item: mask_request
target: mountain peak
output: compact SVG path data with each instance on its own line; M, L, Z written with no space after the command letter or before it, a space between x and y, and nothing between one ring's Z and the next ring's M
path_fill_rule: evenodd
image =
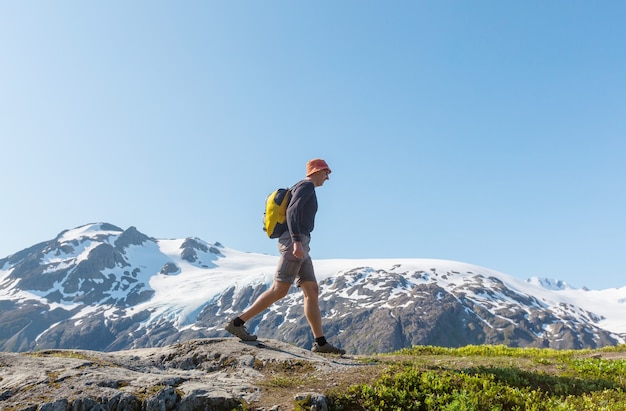
M124 230L114 225L107 223L91 223L68 230L64 230L57 236L56 240L61 243L67 242L71 242L76 240L80 240L86 237L91 238L96 238L104 236L118 235L124 231Z
M133 226L131 226L120 235L115 242L115 246L119 249L123 249L131 245L141 246L145 241L149 241L150 239L148 236L140 232Z

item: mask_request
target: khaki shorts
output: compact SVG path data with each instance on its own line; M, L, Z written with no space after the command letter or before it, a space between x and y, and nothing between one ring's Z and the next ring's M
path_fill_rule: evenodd
M309 244L311 238L305 235L301 235L304 252L303 258L299 259L292 255L293 247L293 243L289 231L287 231L278 239L278 248L281 255L275 276L275 279L280 282L295 283L298 288L303 281L316 281L312 261L309 253L310 249Z

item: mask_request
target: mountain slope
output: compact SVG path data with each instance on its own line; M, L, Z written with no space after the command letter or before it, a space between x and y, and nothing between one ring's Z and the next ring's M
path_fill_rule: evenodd
M106 351L164 345L194 338L226 336L221 326L231 316L240 312L270 285L278 257L242 252L196 239L154 239L132 227L125 230L107 223L96 223L61 232L55 239L41 243L0 260L0 350L21 351L45 348L80 348ZM626 288L590 291L574 289L561 282L535 278L525 282L485 268L457 262L423 259L375 259L369 260L316 260L315 266L321 290L320 298L327 336L353 353L383 352L419 344L454 346L483 343L562 348L595 348L626 341L626 322L621 314L626 300ZM301 293L293 286L287 297L247 324L247 328L263 338L276 338L310 348L312 338L303 313Z

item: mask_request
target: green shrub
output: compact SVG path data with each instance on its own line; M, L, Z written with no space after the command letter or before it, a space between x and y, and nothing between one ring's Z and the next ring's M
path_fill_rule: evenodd
M555 410L568 411L599 410L626 411L626 361L597 358L580 358L589 355L592 351L564 351L530 348L513 348L502 346L470 346L457 349L427 346L401 350L394 355L416 356L415 361L403 360L395 363L378 379L368 384L355 385L346 390L328 393L330 409L350 411L360 410L455 411L496 411L500 410L549 411ZM483 365L487 363L497 364L496 357L526 359L520 362L531 369L523 369L515 365L505 366ZM446 356L448 361L437 360L437 364L447 364L433 367L433 362L425 361L424 356ZM481 364L469 366L468 356Z

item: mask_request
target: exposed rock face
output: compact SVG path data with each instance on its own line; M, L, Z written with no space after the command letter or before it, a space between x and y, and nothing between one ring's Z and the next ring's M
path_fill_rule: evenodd
M144 234L139 232L135 227L130 227L121 234L114 243L115 247L121 250L126 248L131 245L135 245L140 246L145 242L151 240L148 236Z
M233 338L194 340L165 347L104 353L95 351L48 350L35 353L0 353L0 409L24 410L101 411L180 410L232 410L243 402L249 403L258 400L261 393L258 383L264 376L264 366L273 363L308 362L320 373L345 367L364 366L357 361L346 358L326 358L288 344L272 340L264 341L264 348L260 348L257 343L245 343Z

